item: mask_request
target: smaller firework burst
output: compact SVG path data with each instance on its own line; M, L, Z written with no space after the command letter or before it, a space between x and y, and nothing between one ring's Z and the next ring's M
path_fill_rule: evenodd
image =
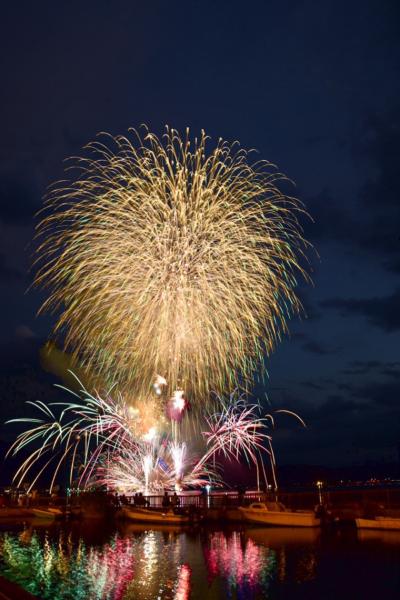
M140 490L148 493L168 489L180 490L185 487L197 487L206 485L211 477L217 480L217 475L208 468L207 463L192 456L186 444L172 439L170 433L162 428L163 422L159 415L155 425L154 408L149 402L139 402L134 406L126 404L119 394L114 398L111 390L103 397L98 394L90 394L78 380L81 389L79 394L58 385L74 396L74 401L46 404L40 401L28 403L39 411L42 418L31 418L15 419L9 422L24 422L33 425L19 435L8 452L14 454L35 443L40 444L19 467L14 478L20 486L37 464L46 463L34 477L29 489L34 486L41 475L49 468L53 468L51 488L62 465L70 460L70 481L74 480L79 487L105 486L109 489L127 492ZM54 406L61 407L61 414L55 415ZM182 407L178 404L177 411L182 412ZM181 397L177 395L178 403Z
M262 417L259 405L246 403L244 397L232 394L228 400L218 399L220 410L206 416L207 429L201 433L207 449L201 456L195 456L187 442L178 440L176 434L177 418L170 420L170 431L149 417L149 406L140 402L135 406L127 405L122 397L111 390L103 397L98 394L91 394L81 385L80 394L62 387L74 396L74 401L46 404L40 401L28 403L40 412L41 418L14 419L10 422L25 422L31 425L19 435L8 452L14 455L35 443L39 446L21 464L14 477L19 486L40 464L40 469L35 475L29 489L33 488L41 474L52 468L51 489L62 465L69 462L70 481L82 488L101 487L125 493L140 491L147 493L157 493L165 489L181 490L187 488L203 487L209 483L221 481L218 475L217 461L220 456L238 461L243 457L256 467L258 486L261 471L267 484L263 455L267 454L270 460L274 482L276 488L275 461L268 425L274 425L273 415ZM184 405L184 396L178 391L171 400L177 403L175 410L182 412ZM62 410L57 416L54 411L55 405ZM281 410L300 419L294 412Z
M241 396L235 390L228 399L216 397L221 410L209 414L206 420L208 430L203 432L207 445L207 450L202 459L206 463L211 460L215 467L215 462L219 455L231 460L239 461L242 456L251 464L255 466L257 474L257 487L259 488L261 471L264 479L265 485L269 487L263 455L268 454L275 490L277 489L276 462L275 455L272 444L272 437L268 431L268 425L275 427L275 420L272 414L266 414L265 417L260 417L262 410L260 405L247 403L243 394ZM278 409L274 413L286 413L298 419L305 428L305 423L295 412L284 409Z
M248 460L256 461L256 452L260 450L264 450L265 442L271 439L265 432L265 419L259 417L260 406L256 404L247 404L242 396L235 400L234 394L230 397L230 402L225 404L223 400L220 400L221 405L221 410L208 416L206 420L209 430L203 433L209 447L209 452L214 455L219 451L226 457L234 457L237 461L242 453Z

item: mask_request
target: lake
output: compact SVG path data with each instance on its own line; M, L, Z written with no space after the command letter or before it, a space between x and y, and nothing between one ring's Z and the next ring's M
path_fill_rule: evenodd
M43 599L114 600L260 599L335 600L396 599L400 598L400 532L358 532L353 528L326 532L314 530L237 527L182 529L164 526L132 525L110 526L101 521L45 524L38 521L20 527L2 524L0 528L0 574Z

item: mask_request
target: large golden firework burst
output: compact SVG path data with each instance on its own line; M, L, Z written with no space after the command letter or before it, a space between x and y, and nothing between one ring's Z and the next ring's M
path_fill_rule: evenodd
M249 164L247 151L221 140L207 153L209 142L204 132L191 142L188 130L183 138L176 130L167 128L161 140L146 129L142 135L132 130L128 136L106 137L87 145L88 158L74 159L72 178L53 187L47 197L44 216L38 226L38 250L36 284L49 288L50 293L40 310L55 310L59 316L54 331L84 364L110 381L116 380L132 394L146 395L157 373L166 378L170 390L183 389L194 399L208 400L210 389L219 392L247 381L265 353L269 354L287 327L287 319L302 308L295 292L298 276L308 277L302 265L306 245L298 219L302 204L278 190L277 182L284 177L267 161Z

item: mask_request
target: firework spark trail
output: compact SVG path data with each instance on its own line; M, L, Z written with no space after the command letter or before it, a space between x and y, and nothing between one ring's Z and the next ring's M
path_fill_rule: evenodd
M168 382L170 391L182 388L198 401L208 401L210 389L221 392L249 379L265 353L269 354L287 327L288 318L302 309L295 292L298 277L309 279L302 264L307 247L297 218L304 208L296 199L284 195L276 185L284 178L266 160L249 165L247 152L220 140L209 153L205 132L191 144L188 130L184 138L169 128L161 140L146 130L142 140L136 131L136 140L121 136L91 143L87 146L89 157L75 159L78 175L51 188L37 234L36 284L49 289L50 293L41 310L59 313L55 331L88 368L140 396L149 389L156 373L162 373Z
M261 409L260 404L248 404L242 394L238 396L235 390L228 399L217 398L220 407L219 411L209 414L206 420L208 431L203 432L208 449L201 459L200 464L213 460L215 465L216 458L220 453L226 458L238 461L241 456L245 457L248 463L252 463L256 467L257 475L257 483L259 487L260 469L261 467L266 485L268 484L263 457L263 453L268 453L275 490L277 487L276 464L275 455L272 444L272 436L267 433L269 421L274 428L276 423L272 414L266 414L263 418L259 416ZM287 414L295 418L306 428L305 421L296 413L286 409L277 409L275 413Z
M176 481L176 486L179 487L179 482L181 481L183 473L185 462L187 447L185 443L172 442L169 449L173 462Z
M257 475L257 486L258 490L260 477L259 470L261 464L265 482L268 486L267 477L261 453L265 452L271 456L271 450L266 449L266 442L272 449L271 437L265 433L266 425L266 419L262 419L258 415L260 408L258 404L246 404L243 395L237 396L235 391L230 396L228 401L218 398L221 409L217 412L208 415L207 419L208 431L202 432L209 449L202 458L205 464L212 459L215 466L216 457L221 454L226 458L238 461L242 454L247 461L255 466ZM275 466L271 459L271 465L274 481L276 481Z
M271 439L265 432L266 428L265 419L258 417L260 409L259 404L247 404L242 397L236 398L234 392L227 403L219 399L222 406L220 411L209 415L206 419L208 430L202 433L210 450L203 456L206 461L211 456L221 452L225 457L238 459L241 454L254 463L257 461L257 452L265 449L265 442Z
M33 444L41 444L21 464L14 477L19 486L37 464L41 468L30 485L30 490L44 471L53 463L52 487L62 464L70 460L69 473L72 481L77 458L82 456L81 470L77 484L82 487L101 486L126 492L140 489L146 492L204 486L212 479L214 483L220 480L216 468L216 461L219 455L238 461L242 457L256 466L258 483L261 469L267 482L263 458L264 453L269 455L274 482L276 488L275 459L267 423L275 424L272 414L260 418L261 408L258 404L247 404L243 396L233 392L228 399L217 398L221 410L209 414L206 418L207 430L202 433L207 446L205 453L198 457L191 455L187 442L177 441L174 432L174 420L170 424L172 436L152 426L144 435L139 425L141 410L126 404L122 396L113 399L110 391L104 398L89 393L77 379L82 388L80 395L58 385L74 396L74 401L51 403L49 407L41 401L28 403L37 409L45 418L23 418L10 421L28 423L28 429L20 433L8 452L14 455ZM281 409L275 413L285 413L296 418L304 425L304 421L294 412ZM58 418L52 409L60 406L61 412Z
M48 460L36 475L29 489L33 487L40 476L54 460L55 466L51 483L52 487L61 466L68 459L72 461L69 470L71 482L78 457L83 452L82 468L77 484L82 487L105 486L110 489L160 491L166 488L196 487L206 485L212 477L215 481L219 477L203 463L188 455L187 444L170 441L168 435L162 434L153 426L144 435L138 425L141 411L125 403L119 395L115 401L109 392L105 398L90 394L77 379L82 388L80 395L62 386L58 386L74 395L74 402L57 402L49 405L61 407L61 413L58 418L49 406L40 401L28 403L44 414L45 419L31 418L14 419L10 422L28 423L34 426L20 433L8 452L14 455L33 444L40 443L40 447L34 450L21 464L14 477L21 484L36 464L44 457Z
M211 478L217 485L219 478L217 474L206 466L197 461L195 457L187 458L186 451L182 453L182 447L178 449L174 442L160 444L154 448L152 454L146 454L145 449L132 451L128 448L124 448L113 454L109 465L105 465L103 458L92 479L88 481L88 486L105 486L109 489L115 489L126 493L135 490L160 493L166 489L173 489L177 491L186 488L194 488L203 487L209 483Z
M148 491L149 487L149 480L151 472L153 469L153 459L152 454L145 454L145 455L142 460L142 467L144 475L145 481L145 490Z
M85 467L81 479L88 477L96 466L96 461L103 451L114 451L129 443L132 448L140 445L137 437L136 418L132 417L130 408L119 395L115 401L109 395L104 399L98 395L94 396L87 391L78 379L81 389L82 397L65 387L57 386L71 394L77 399L73 402L57 402L50 405L63 408L58 419L50 407L39 401L28 403L42 412L48 420L32 418L14 419L8 422L30 422L36 426L19 434L7 453L14 455L30 444L41 441L40 449L34 451L22 464L14 477L21 476L20 483L38 460L46 454L52 454L49 462L61 454L57 469L67 456L71 454L72 460L70 472L73 472L75 458L79 449L83 451ZM94 444L96 448L93 452L89 453L90 446Z

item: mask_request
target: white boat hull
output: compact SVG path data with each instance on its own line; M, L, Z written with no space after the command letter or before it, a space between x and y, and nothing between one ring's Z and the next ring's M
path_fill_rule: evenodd
M275 511L240 507L239 509L246 521L261 524L268 526L299 527L316 527L320 526L320 518L315 517L314 513L310 512Z
M374 519L370 519L358 518L354 521L356 521L356 525L358 529L368 529L391 530L400 530L400 518L382 517L377 517Z
M41 509L33 508L32 511L33 515L37 518L41 518L51 520L56 518L62 516L62 511L58 509Z
M144 509L124 508L120 511L122 517L133 521L155 523L160 524L164 523L171 524L185 524L189 523L189 517L185 515L180 515L170 511L163 512Z

